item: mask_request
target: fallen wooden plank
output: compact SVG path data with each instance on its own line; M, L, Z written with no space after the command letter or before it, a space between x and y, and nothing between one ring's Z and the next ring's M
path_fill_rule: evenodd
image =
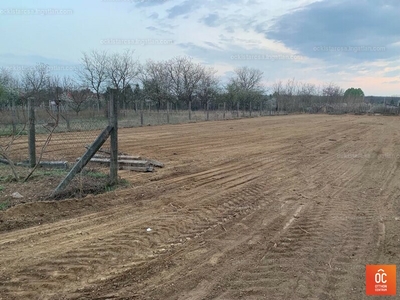
M164 166L164 164L156 160L150 159L144 159L146 160L152 165L156 167L158 167L163 168Z
M154 166L157 167L163 168L164 166L164 164L162 162L152 159L143 158L140 156L124 154L119 154L118 157L119 160L145 160L147 161ZM103 152L105 154L96 154L95 153L94 158L107 158L111 157L107 154Z
M118 155L118 159L127 160L144 160L146 159L142 159L140 156L124 155ZM110 155L102 154L96 154L92 157L97 158L110 158Z
M120 165L119 168L121 170L127 170L139 172L153 172L154 170L153 166L150 165L145 167L138 167L126 165Z
M67 161L41 161L40 164L41 167L50 168L65 169L66 171L69 167L69 166Z
M129 155L120 155L119 154L118 159L125 160L147 160L139 156Z
M133 165L142 166L140 165L147 166L151 164L146 160L119 160L118 162L122 164L129 165Z
M69 167L69 165L67 161L40 161L39 164L40 167L48 168L63 169L67 170ZM15 164L18 166L30 167L30 165L29 161L22 161Z
M139 167L146 167L150 165L150 164L148 161L144 160L118 160L118 163L122 165L127 165ZM110 163L110 159L108 158L93 158L89 161L93 162L105 164L109 164Z
M159 167L163 169L164 165L162 162L152 159L142 158L141 156L131 155L123 153L118 153L118 158L119 162L126 163L128 163L124 161L147 161L147 162L155 167ZM109 159L108 161L101 161L96 159L108 159L110 158L110 154L107 148L102 148L98 151L103 153L96 153L93 157L91 161L94 162L105 163L109 163ZM87 145L86 148L88 147Z

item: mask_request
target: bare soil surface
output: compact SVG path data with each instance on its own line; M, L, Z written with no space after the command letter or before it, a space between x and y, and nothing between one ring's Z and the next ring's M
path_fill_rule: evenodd
M126 129L120 129L120 151L164 161L166 166L154 173L135 173L121 170L120 175L131 183L132 187L86 198L21 204L0 213L0 299L270 299L374 299L365 295L365 264L400 264L400 121L399 117L300 115Z

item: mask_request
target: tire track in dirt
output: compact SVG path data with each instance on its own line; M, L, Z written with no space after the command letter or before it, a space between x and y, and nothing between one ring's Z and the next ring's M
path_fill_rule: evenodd
M230 291L222 291L222 295L213 293L213 297L224 299L236 299L242 297L249 299L260 299L268 295L268 299L291 299L295 297L307 299L316 291L316 282L321 282L321 275L306 264L309 259L315 263L314 250L317 246L323 253L327 253L343 241L340 234L332 234L332 232L343 233L348 225L348 219L355 210L355 204L348 206L338 200L341 192L339 190L329 203L323 207L317 203L310 207L306 206L301 214L297 216L298 210L294 212L294 217L288 221L294 221L284 226L279 236L267 253L262 258L257 266L251 265L251 269L241 270L240 275L230 281ZM287 282L282 282L281 278L285 278L287 273L293 274L295 280ZM360 175L360 171L356 170L350 178L349 181ZM337 220L331 224L326 224L326 221L333 219ZM340 261L343 257L339 255L336 260ZM343 192L347 185L340 188ZM354 235L359 236L359 229ZM350 170L345 170L344 174Z
M370 207L366 196L358 191L359 183L367 172L365 168L356 168L342 164L335 169L329 169L329 172L337 172L342 169L341 175L337 178L336 190L331 192L330 201L325 202L325 206L315 205L299 217L285 234L281 235L279 239L263 258L260 266L254 266L249 270L241 272L231 283L231 288L220 295L220 299L236 299L242 297L249 299L258 299L268 297L265 299L291 299L295 298L310 299L312 295L320 294L320 297L328 299L343 299L352 295L356 300L363 291L363 286L358 285L362 279L365 265L354 266L351 261L365 259L365 251L376 236L376 206L369 200ZM285 278L286 273L292 274L295 279L288 282L282 282L281 278ZM320 264L320 268L311 268L316 261ZM325 285L319 287L316 283L325 281ZM358 284L353 283L357 280L348 280L349 277L358 279ZM354 190L355 195L346 190ZM219 299L218 294L211 296ZM313 251L318 248L319 254ZM307 262L314 262L308 266ZM343 183L343 177L347 179Z
M242 214L254 207L254 200L260 187L253 185L248 188L241 188L242 185L252 184L252 177L243 182L243 178L248 178L248 174L243 175L235 173L230 180L223 180L220 184L235 190L234 197L230 194L223 196L217 203L201 206L197 215L186 216L180 220L179 226L168 225L172 220L176 225L177 214L163 214L162 217L142 218L133 222L134 226L144 229L143 218L147 224L152 224L158 229L155 234L143 236L141 232L129 225L122 229L119 225L130 223L136 217L122 214L114 221L107 220L107 224L101 224L95 227L80 223L85 229L85 233L90 234L89 242L81 241L76 241L76 246L60 244L58 248L53 247L51 251L56 251L68 246L69 250L63 255L57 254L57 258L52 258L51 263L45 259L40 263L36 261L26 269L19 272L19 281L10 283L14 286L24 283L27 289L34 290L43 284L43 278L50 276L58 282L67 281L76 284L76 280L88 272L88 267L90 264L90 273L95 274L105 262L113 260L112 254L124 250L120 243L126 246L125 252L130 253L134 256L140 251L141 255L135 259L131 256L123 258L130 260L130 265L125 265L120 271L154 257L154 252L165 251L173 246L184 244L181 239L177 241L169 241L165 245L165 239L184 233L186 228L191 228L191 234L185 235L186 239L190 239L200 235L219 224L233 217L233 214ZM37 244L38 256L47 256L44 247L41 251ZM68 265L72 257L79 258L75 265ZM97 230L103 234L94 236L102 242L96 242L92 236ZM153 251L149 249L154 247L154 245L158 245L158 250ZM137 236L133 243L129 236ZM47 240L40 240L43 245L47 244ZM114 210L110 215L118 216ZM99 259L92 258L99 253ZM56 270L52 270L50 266L56 266ZM111 235L111 240L105 238ZM112 241L118 240L117 245ZM53 234L52 239L57 238ZM60 238L64 235L62 231ZM209 224L203 221L208 220ZM105 227L110 228L105 231ZM62 272L57 271L59 268Z
M225 192L218 194L218 200L214 199L206 199L202 201L195 201L203 204L199 208L190 210L190 217L186 216L187 228L192 228L189 234L183 235L187 239L197 238L208 231L223 223L228 221L233 218L246 214L257 208L260 197L263 197L261 190L264 186L255 184L250 180L244 188L242 187L243 181L240 175L236 180L237 182L232 186L230 188L236 191L226 194ZM169 240L168 243L172 243L174 246L183 244L181 234L179 240ZM161 244L158 248L165 251L168 247L168 245ZM180 222L178 226L182 227L184 223ZM193 218L193 211L195 214L196 218ZM170 228L169 224L164 226ZM163 218L162 222L167 222ZM204 203L206 202L210 203L207 205ZM220 203L222 205L215 206Z
M191 295L190 299L259 299L267 295L272 299L344 296L344 292L354 288L354 298L359 291L359 269L363 267L369 244L377 239L376 210L372 198L365 194L360 182L372 179L364 174L373 172L368 163L387 177L398 172L394 167L388 174L382 171L388 166L376 165L376 158L346 161L339 159L338 154L357 150L361 142L348 144L348 140L327 141L332 125L337 127L336 135L361 136L371 138L374 134L367 135L367 127L329 117L328 125L323 120L308 124L305 118L296 125L282 124L273 126L278 132L265 134L273 139L257 141L258 130L252 128L241 146L230 150L231 157L221 159L218 155L230 147L216 138L209 149L202 143L183 142L178 146L188 157L198 145L205 150L195 156L195 161L204 161L201 165L178 174L171 170L163 170L157 180L144 184L150 189L163 184L163 191L152 200L148 199L140 207L127 204L90 215L6 234L4 243L0 245L1 263L14 260L16 264L4 268L0 293L13 298L47 299L107 297L112 298L133 298L135 288L142 287L143 294L137 299L162 299L178 299L177 295ZM175 260L187 264L197 262L200 267L198 274L185 275L186 268L182 264L181 275L169 273L168 268L179 269L179 265L165 268L164 262ZM27 257L37 249L42 252L30 262L21 259L22 255L12 252L12 247L20 247ZM166 275L165 282L154 273L151 277L147 270L162 270ZM210 153L218 153L214 163L205 163ZM200 280L207 274L219 279L214 282ZM165 143L171 148L178 137L170 140L165 136ZM131 196L129 191L122 191L119 196L127 199ZM171 281L182 288L181 293L170 286ZM191 164L184 159L179 161L182 166ZM126 178L130 179L138 176L126 173ZM323 143L315 133L324 135ZM327 151L329 155L322 155L320 151ZM376 188L377 182L367 186ZM148 227L152 227L152 232L145 232ZM141 277L142 282L131 282ZM157 149L162 150L165 145L159 145ZM350 274L356 279L348 281ZM302 146L298 141L306 143L307 147ZM198 282L203 289L195 288ZM144 151L145 147L141 146L138 151ZM247 122L257 124L254 119ZM208 248L201 246L204 241ZM160 284L155 290L155 282Z
M363 173L362 167L352 169L348 164L342 163L335 169L329 171L341 174L338 181L338 185L332 195L329 205L322 206L318 204L303 213L308 218L302 218L303 214L293 222L296 224L289 227L287 234L281 235L275 247L271 248L270 253L261 260L268 262L260 267L254 266L252 267L263 272L251 272L240 277L236 286L241 290L236 295L224 292L220 294L216 293L210 295L209 299L213 299L219 295L221 299L233 299L242 297L258 299L267 295L272 299L279 299L294 298L290 296L309 298L310 294L315 294L315 280L321 280L321 275L315 272L305 276L311 267L304 266L297 270L299 280L295 281L295 285L281 288L280 291L294 291L293 294L288 293L274 294L277 289L277 279L284 275L295 266L298 259L312 255L315 247L325 246L322 252L328 253L334 247L340 246L337 254L324 264L323 273L328 264L330 269L334 264L334 270L327 281L338 282L348 273L340 270L349 262L349 255L353 241L360 242L370 233L365 233L365 228L371 228L374 210L367 211L368 215L365 222L362 218L363 214L357 215L359 219L350 217L358 210L358 201L349 201L350 205L346 205L341 199L350 185L356 183ZM350 227L354 229L344 241L341 235L332 235L332 224L325 225L327 218L334 221L333 232L343 232ZM356 251L351 254L353 256L361 255ZM269 283L271 287L270 291L265 288ZM310 242L309 234L314 236ZM341 177L349 178L344 182ZM325 166L321 166L320 173ZM309 281L310 286L306 287ZM359 290L354 290L359 294Z

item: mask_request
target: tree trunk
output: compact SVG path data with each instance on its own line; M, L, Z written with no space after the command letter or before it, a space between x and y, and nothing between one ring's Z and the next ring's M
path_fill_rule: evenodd
M191 120L191 102L193 101L189 100L189 104L188 107L189 105L188 109L189 115L189 120Z

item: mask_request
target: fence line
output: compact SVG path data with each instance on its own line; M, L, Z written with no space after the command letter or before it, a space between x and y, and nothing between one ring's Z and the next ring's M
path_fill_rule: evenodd
M50 143L43 155L43 160L60 160L75 161L77 148L82 149L90 142L94 140L109 123L107 113L94 109L82 110L79 114L64 111L60 112L60 118ZM267 106L254 108L247 110L235 107L228 109L221 105L218 109L194 110L190 112L190 118L188 110L167 109L163 110L140 109L135 111L130 109L124 110L120 109L118 113L118 120L119 128L185 123L192 122L224 120L243 118L286 114L286 112L278 112L274 110L269 110ZM11 154L11 158L16 161L29 161L28 140L28 106L20 106L5 110L0 110L0 145L7 143L10 135L23 129L22 136L13 143ZM375 113L399 115L399 108L380 105L371 106L366 104L348 105L335 104L317 110L305 109L301 113L326 113L330 114L355 113ZM40 150L49 132L55 124L49 113L48 108L40 107L35 107L35 124L34 128L36 136L36 153ZM71 144L69 140L73 140L75 144Z

